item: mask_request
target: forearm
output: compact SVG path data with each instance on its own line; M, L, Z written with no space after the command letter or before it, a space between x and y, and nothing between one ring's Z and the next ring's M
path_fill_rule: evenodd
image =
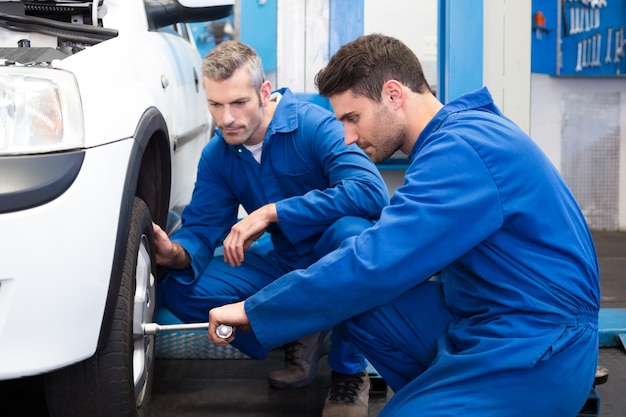
M323 233L327 227L339 219L346 216L352 216L375 220L385 206L389 203L387 191L383 188L368 189L361 184L343 184L337 187L331 187L325 190L314 190L303 196L290 198L277 203L277 211L281 224L281 229L291 242L295 244L317 234Z
M279 221L277 212L276 205L275 203L270 203L260 208L258 211L262 212L262 215L265 220L269 223L274 223Z
M278 217L275 203L270 203L259 208L251 213L233 226L223 242L224 256L224 260L232 266L240 266L244 259L244 254L252 244L255 241L267 230L270 224L278 221Z
M191 259L187 251L179 244L173 241L171 251L168 257L164 259L159 263L168 268L173 269L180 270L189 268L191 265Z

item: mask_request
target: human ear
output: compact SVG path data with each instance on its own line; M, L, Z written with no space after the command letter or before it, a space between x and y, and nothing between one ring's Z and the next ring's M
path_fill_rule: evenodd
M272 88L271 82L268 79L261 84L260 91L261 102L263 106L267 106L269 102L271 94Z
M391 79L386 82L383 86L383 100L391 103L393 107L398 107L400 104L404 96L404 92L402 84L396 80Z

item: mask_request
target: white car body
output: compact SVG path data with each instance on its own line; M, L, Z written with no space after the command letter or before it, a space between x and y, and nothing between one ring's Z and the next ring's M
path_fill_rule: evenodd
M89 16L73 16L71 24L89 29L108 29L112 35L92 44L76 43L78 50L58 54L58 35L12 28L16 20L0 5L0 381L49 373L91 358L106 345L119 288L119 281L127 248L131 212L136 196L145 202L153 220L169 231L176 227L176 217L190 200L201 150L210 138L211 122L202 85L201 59L185 22L196 21L190 8L202 8L205 17L211 7L217 19L231 13L233 2L214 0L100 0L97 12L92 9L99 1L75 2L64 0L65 5L90 8L93 18L98 13L96 25L85 24ZM24 78L62 73L70 82L61 81L61 91L69 92L64 111L64 133L78 137L67 146L59 143L26 145L19 114L20 102L29 98L18 91L22 78L11 75L15 71L26 71ZM59 57L40 63L19 62L14 59L38 48ZM144 338L135 349L135 368L141 360L141 350L153 349L154 338ZM134 327L154 319L153 309L148 313L135 311ZM15 49L24 38L30 42L30 50ZM154 287L154 274L147 272L148 287ZM174 14L159 10L178 6ZM180 31L157 30L171 25ZM75 84L75 95L70 94L72 78ZM154 261L147 260L148 269L154 269Z

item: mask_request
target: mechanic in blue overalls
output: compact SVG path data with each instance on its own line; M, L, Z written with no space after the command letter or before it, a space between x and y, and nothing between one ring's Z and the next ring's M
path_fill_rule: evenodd
M343 127L328 110L308 102L298 101L288 88L272 92L271 82L265 80L261 59L251 47L235 41L219 43L205 58L202 65L204 85L210 111L219 131L202 152L191 203L184 209L182 216L183 227L170 238L155 224L156 262L168 268L169 277L159 285L158 292L164 305L184 322L207 322L209 309L247 298L289 271L307 267L322 256L339 246L346 237L356 235L373 224L389 201L389 192L374 163L357 146L344 144ZM328 352L328 362L332 370L332 383L324 410L324 416L367 416L369 382L364 357L342 333L341 327L332 331L320 329L286 342L285 367L269 373L270 386L283 389L306 386L314 379L319 357ZM264 358L271 350L260 345L253 332L238 338L234 346L252 358ZM333 390L345 391L346 384L353 388L357 388L353 393L362 400L357 404L348 397L336 402ZM239 205L249 214L237 223ZM223 256L212 256L223 239Z
M344 122L346 143L357 143L377 163L400 149L410 160L404 183L391 197L391 205L383 210L379 222L305 270L291 272L244 301L210 311L209 336L223 345L250 330L268 348L311 332L343 322L355 342L395 392L380 416L573 417L580 411L594 382L598 352L599 279L594 245L583 214L561 176L535 143L497 108L486 88L466 94L443 106L429 90L419 61L403 42L381 35L366 35L343 46L315 79L321 95L329 97L337 118ZM223 341L215 336L216 324L236 326L234 335Z

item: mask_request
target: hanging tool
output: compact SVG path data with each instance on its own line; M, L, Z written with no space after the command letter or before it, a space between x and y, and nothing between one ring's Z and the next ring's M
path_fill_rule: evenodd
M615 31L615 54L614 61L615 65L620 63L620 59L623 54L623 33L624 29L625 28L621 27Z
M141 327L144 335L152 335L164 331L179 331L203 329L207 329L209 325L208 321L203 323L175 324L167 325L163 325L155 323L143 323ZM233 327L222 324L217 327L216 332L217 336L224 339L229 338L233 332Z
M607 48L605 60L605 63L609 63L612 61L611 54L611 48L612 32L612 28L610 25L607 29L608 34L607 37Z

